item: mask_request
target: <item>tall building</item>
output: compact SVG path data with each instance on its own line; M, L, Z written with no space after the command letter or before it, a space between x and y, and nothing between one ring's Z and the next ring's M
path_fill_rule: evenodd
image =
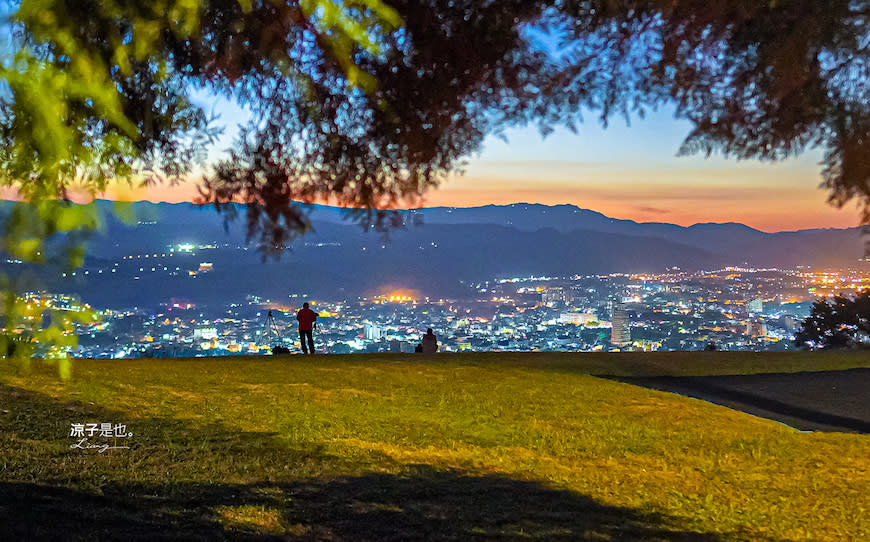
M747 310L750 314L763 314L763 298L757 298L749 301L746 306Z
M782 322L783 326L788 333L793 333L797 331L800 326L799 320L793 316L789 315L784 315L782 318Z
M611 343L615 346L625 346L631 342L629 320L627 311L624 304L615 304L613 309L612 324Z
M767 336L768 331L766 323L760 320L756 320L752 321L747 322L746 334L754 338Z
M566 304L570 301L569 293L563 287L552 287L554 288L549 288L542 293L542 302L549 307L553 307Z
M372 324L364 324L364 335L365 339L372 341L379 341L382 336L382 332L379 326Z

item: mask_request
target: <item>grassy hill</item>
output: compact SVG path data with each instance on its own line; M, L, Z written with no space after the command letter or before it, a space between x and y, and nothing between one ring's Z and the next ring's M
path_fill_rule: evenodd
M296 356L167 360L76 361L71 381L59 381L53 368L35 365L29 375L20 375L4 361L0 368L0 539L65 539L407 540L527 539L540 540L854 540L870 538L870 434L808 433L700 401L632 386L592 375L726 374L869 367L867 355L745 354L719 352L654 354L441 354L429 359L411 355ZM71 423L122 423L133 436L113 439L93 437L87 442L123 445L129 449L72 449Z

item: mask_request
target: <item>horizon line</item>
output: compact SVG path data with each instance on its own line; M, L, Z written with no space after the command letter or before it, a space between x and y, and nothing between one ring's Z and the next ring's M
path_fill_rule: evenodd
M517 201L510 203L492 203L466 206L458 205L440 205L412 207L375 208L371 210L396 211L404 212L413 211L421 211L435 209L459 209L470 210L490 207L501 208L511 207L519 205L551 208L566 207L597 214L607 219L634 223L640 225L668 225L683 228L710 225L734 225L741 226L766 234L803 232L803 231L859 229L868 225L857 224L853 226L842 227L832 226L822 226L794 229L785 229L772 231L753 226L734 220L719 222L715 221L697 222L687 225L683 225L675 222L653 221L640 221L629 218L622 218L611 216L596 210L579 206L571 203L548 204L542 203ZM155 201L148 199L113 199L102 197L97 197L92 202L123 203L138 203L180 205L188 205L192 207L206 207L214 205L214 202L198 203L190 201L169 201L165 200ZM367 209L363 207L343 207L326 203L310 203L295 201L294 203L305 206L325 207L338 210L351 209ZM0 201L21 202L21 201L0 195ZM241 205L248 205L243 202L232 202ZM75 204L88 204L74 201L70 201Z

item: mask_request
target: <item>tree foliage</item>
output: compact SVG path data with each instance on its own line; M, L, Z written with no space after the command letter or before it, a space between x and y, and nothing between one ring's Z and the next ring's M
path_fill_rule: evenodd
M814 302L810 316L802 323L802 329L795 335L795 344L800 347L807 348L840 349L864 346L870 348L870 291L866 291L853 297L837 296L830 300L824 299Z
M216 133L207 106L191 99L198 88L237 102L252 112L226 159L203 168L200 201L230 210L229 202L247 202L248 231L265 252L280 252L290 239L310 227L303 204L324 201L365 211L415 203L480 148L485 137L511 126L535 124L544 134L560 124L575 129L590 113L604 123L669 105L693 126L679 152L721 152L732 157L777 160L815 147L825 150L822 181L835 205L858 200L870 221L870 101L867 96L870 1L852 0L174 0L22 0L6 4L8 19L0 31L0 186L13 187L23 198L34 203L67 197L71 189L97 195L112 181L182 181L200 166ZM15 230L30 254L43 253L39 231L56 231L52 218L32 231ZM390 217L378 210L368 218L384 220ZM91 227L84 220L75 231Z
M204 87L246 106L253 113L227 158L208 171L203 181L202 202L249 202L249 229L266 248L283 246L290 234L307 229L304 213L293 202L328 201L357 208L380 208L413 202L479 149L485 136L512 125L534 123L545 132L560 124L574 127L590 112L606 122L614 115L630 116L670 103L693 126L680 152L720 152L740 158L780 159L818 146L826 151L823 178L833 202L870 201L870 125L867 95L870 3L861 1L605 0L175 0L23 0L14 16L22 42L13 62L4 62L3 77L11 91L3 94L4 150L4 182L59 195L73 179L100 189L108 179L155 171L176 179L186 175L209 138L206 108L191 101L191 90ZM560 54L533 44L542 31L558 38Z

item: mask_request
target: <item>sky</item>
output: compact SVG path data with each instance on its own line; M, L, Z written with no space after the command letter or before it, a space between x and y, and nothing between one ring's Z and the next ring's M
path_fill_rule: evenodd
M507 131L508 142L490 136L479 155L470 157L463 175L453 175L440 187L425 194L424 207L445 206L463 207L512 203L571 204L616 218L647 222L666 222L685 226L709 222L739 222L767 232L813 228L852 227L860 224L860 214L855 203L840 210L827 204L827 191L820 189L822 152L816 150L784 162L737 161L720 155L676 157L679 146L690 130L690 123L673 119L673 109L663 109L642 119L634 118L628 126L624 120L615 117L604 130L593 113L575 134L563 128L543 138L534 127ZM234 105L203 93L194 97L219 114L228 127L218 147L225 148L233 142L234 126L247 116ZM528 27L529 45L549 52L555 58L560 56L558 33ZM173 191L158 189L144 196L152 200L180 201L192 199L196 192L192 182Z
M685 226L707 222L740 222L764 231L785 231L808 228L851 227L858 225L860 216L855 203L840 210L826 204L827 192L819 188L821 151L809 152L799 158L776 163L699 156L677 157L676 153L690 127L687 122L674 120L672 111L665 110L631 122L631 127L615 117L607 129L602 128L592 113L576 135L563 128L543 139L534 127L507 131L508 143L495 138L486 139L482 153L469 159L464 175L452 175L446 183L426 195L422 205L463 207L514 203L571 204L616 218L647 222L667 222ZM197 193L195 179L174 187L162 186L134 191L123 185L102 196L120 199L179 202L192 200ZM215 147L213 158L232 143L236 125L245 119L245 113L231 103L200 93L193 97L220 115L227 130ZM533 35L538 46L552 49L556 41L539 32ZM0 197L11 197L11 192L0 190Z
M719 155L676 157L679 146L689 129L688 123L674 120L671 112L661 111L642 120L634 118L629 127L622 119L613 119L607 129L603 129L592 114L576 135L563 128L543 138L534 127L507 131L508 142L488 137L480 154L469 159L464 175L454 175L438 189L426 194L423 207L444 206L464 207L512 203L571 204L613 217L644 222L667 222L685 226L707 222L739 222L764 231L788 231L807 228L850 227L859 225L859 212L854 204L840 210L826 204L827 192L819 188L821 151L812 151L792 160L775 163L726 159ZM148 190L108 194L125 199L147 199L153 201L188 201L196 194L195 181L173 188L163 186ZM216 103L214 108L228 128L215 149L215 155L231 143L235 126L245 115L228 103Z

